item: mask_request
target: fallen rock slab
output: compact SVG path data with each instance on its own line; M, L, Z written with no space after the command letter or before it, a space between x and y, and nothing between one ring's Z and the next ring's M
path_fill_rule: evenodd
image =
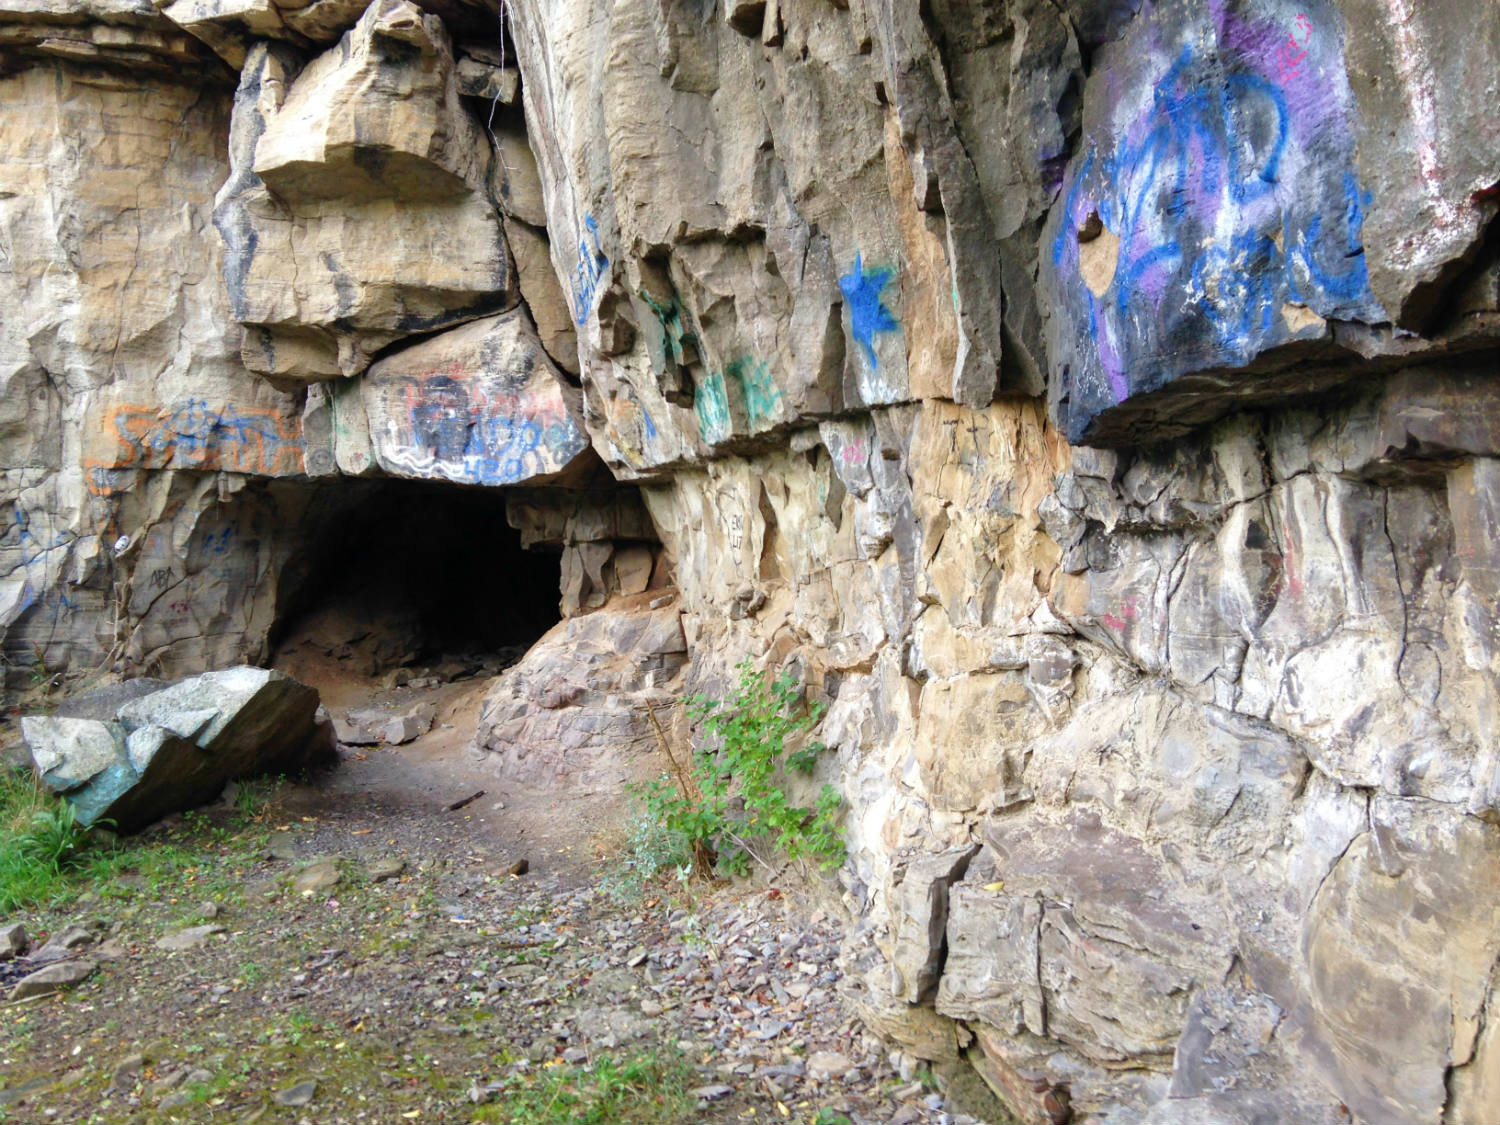
M47 966L22 978L11 989L8 997L12 1002L46 994L76 985L89 977L97 968L97 963L89 959L61 962Z
M435 712L430 704L422 704L401 715L389 719L382 728L381 737L387 745L400 745L415 740L430 731L435 719Z
M112 718L29 716L21 724L36 772L50 791L66 796L82 826L109 820L121 832L133 832L168 814L212 801L230 780L271 772L293 772L332 759L332 727L318 719L318 692L276 671L243 666L197 676L141 694L122 691Z
M377 745L382 742L382 731L390 716L378 709L368 708L349 712L346 717L335 716L333 720L335 732L338 742L350 746L366 746Z
M203 946L212 936L226 932L224 924L210 923L183 929L167 935L157 941L154 946L159 950L174 952L188 951Z

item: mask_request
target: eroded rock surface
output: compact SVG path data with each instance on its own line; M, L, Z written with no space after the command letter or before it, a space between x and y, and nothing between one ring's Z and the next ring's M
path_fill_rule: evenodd
M176 675L265 656L318 529L381 476L498 490L526 548L557 553L562 624L491 687L477 741L502 779L606 787L661 768L658 737L685 749L684 695L721 695L741 658L797 674L826 705L824 775L845 797L843 1002L905 1055L984 1082L1023 1121L1482 1123L1500 1119L1496 904L1500 899L1500 170L1500 24L1462 6L1345 0L1045 2L511 0L504 16L469 2L48 4L0 8L0 87L25 109L0 125L0 616L12 677L106 663ZM108 715L59 718L56 776L71 783L120 753ZM365 595L333 588L324 612Z
M381 347L406 336L457 323L513 304L510 266L498 217L486 193L490 146L460 101L451 47L441 20L402 0L381 0L367 9L339 46L306 64L284 48L258 45L247 57L236 97L230 177L219 194L214 219L227 248L224 277L235 319L247 326L243 354L247 368L288 383L357 375Z

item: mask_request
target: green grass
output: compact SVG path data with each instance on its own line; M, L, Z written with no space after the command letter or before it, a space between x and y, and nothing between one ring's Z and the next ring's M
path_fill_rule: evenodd
M79 863L82 834L74 822L71 808L46 796L26 772L6 771L0 774L0 917L24 906L50 901L65 892L69 871Z
M662 1049L655 1053L635 1055L620 1061L606 1054L585 1065L547 1065L507 1077L495 1103L484 1108L478 1120L496 1125L670 1125L692 1119L697 1102L689 1092L697 1077L687 1059L675 1050Z
M20 909L56 906L91 888L109 900L132 899L143 887L153 895L175 888L194 896L182 904L186 912L205 900L233 904L243 895L239 869L251 863L254 849L265 842L265 807L273 798L272 782L250 783L241 789L235 811L226 819L188 812L181 827L149 839L98 843L75 824L71 805L43 792L28 772L4 770L0 772L0 918ZM141 885L119 878L128 873ZM191 920L185 912L177 921Z

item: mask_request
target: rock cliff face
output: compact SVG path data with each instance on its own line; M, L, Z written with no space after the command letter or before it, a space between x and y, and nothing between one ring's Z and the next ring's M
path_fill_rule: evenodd
M823 731L847 805L848 1002L910 1056L974 1069L1022 1121L1181 1122L1485 1122L1500 1119L1500 121L1500 22L1493 11L1395 0L664 0L509 0L504 17L481 3L51 0L0 7L0 91L17 112L0 123L0 620L10 663L188 672L262 658L294 595L311 534L383 476L502 494L525 543L559 551L563 625L491 693L479 741L509 773L610 785L605 744L652 745L639 706L723 686L740 657L797 670L829 708Z

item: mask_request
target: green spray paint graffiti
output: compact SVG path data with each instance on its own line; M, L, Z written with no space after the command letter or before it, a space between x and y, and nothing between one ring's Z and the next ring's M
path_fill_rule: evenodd
M752 431L762 428L771 421L781 401L781 394L769 374L769 362L764 360L757 361L750 357L743 357L729 364L726 373L738 383L742 393L749 423Z
M745 356L731 362L723 372L713 372L699 385L694 400L694 408L699 424L700 435L705 442L715 443L728 437L732 430L729 391L731 385L738 389L738 395L751 433L764 429L773 421L781 403L782 395L771 376L769 361Z
M640 295L653 312L662 328L662 350L667 359L678 364L689 364L697 361L698 343L696 335L684 321L681 309L676 300L669 297L660 302L647 291L642 290Z
M730 434L729 407L724 376L719 372L713 372L699 386L693 403L702 440L709 443L721 441Z

